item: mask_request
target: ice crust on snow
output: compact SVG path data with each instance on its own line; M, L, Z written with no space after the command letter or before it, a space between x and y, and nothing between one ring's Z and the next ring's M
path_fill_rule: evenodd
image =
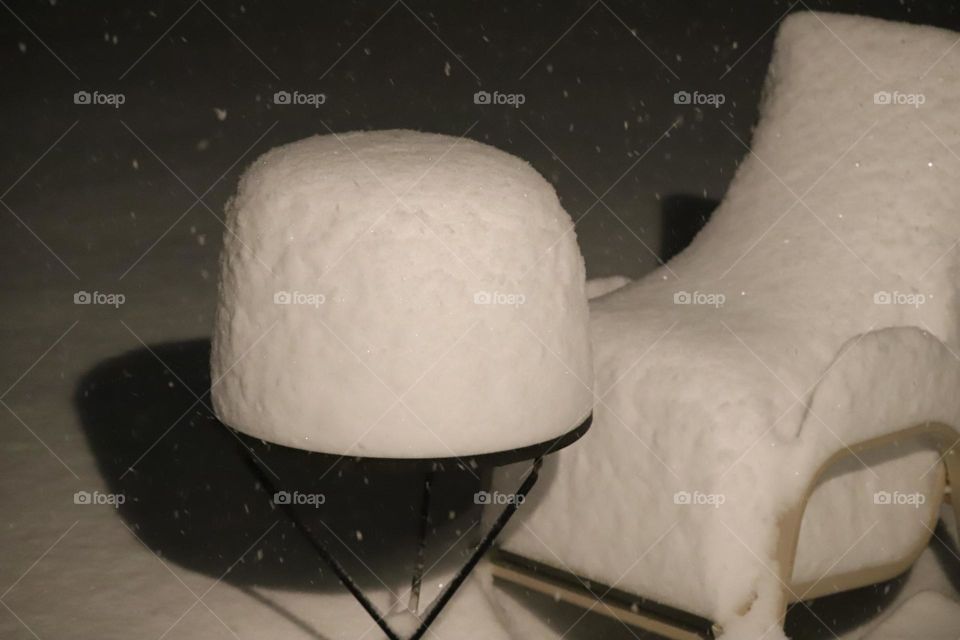
M721 206L691 246L662 269L590 302L596 401L594 427L580 442L558 453L556 461L504 539L508 550L718 621L732 639L775 633L781 609L776 550L778 518L800 497L820 464L845 445L933 419L960 426L956 290L959 186L952 149L960 143L960 65L955 55L943 55L958 38L951 32L848 15L799 13L785 19L778 34L760 119L750 148ZM924 539L944 480L934 452L904 450L898 459L874 459L839 470L816 490L804 519L794 581L810 581L899 559ZM874 504L878 490L925 496L921 506ZM921 108L894 96L924 95Z
M247 170L228 209L212 360L214 407L223 422L265 440L309 450L386 457L448 457L516 448L549 439L573 428L590 412L592 379L583 265L571 224L552 187L528 163L492 147L465 139L407 131L380 131L317 136L270 150Z

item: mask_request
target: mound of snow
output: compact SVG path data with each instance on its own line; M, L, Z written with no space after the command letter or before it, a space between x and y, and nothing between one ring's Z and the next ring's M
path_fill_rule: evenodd
M250 435L301 449L382 457L448 457L521 447L549 439L575 427L591 410L591 364L583 263L569 219L550 184L524 161L494 148L468 140L408 131L379 131L313 137L271 150L249 167L228 207L212 362L214 408L222 421Z

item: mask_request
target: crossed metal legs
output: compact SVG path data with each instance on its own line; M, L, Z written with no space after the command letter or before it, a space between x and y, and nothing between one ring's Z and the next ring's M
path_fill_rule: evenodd
M537 481L543 460L542 456L535 459L530 471L515 494L516 498L508 503L479 543L467 561L429 607L418 628L407 640L420 640L480 560L486 554L517 509ZM390 627L384 617L331 552L320 538L314 535L299 516L294 505L287 503L279 504L274 501L323 560L383 631L390 640L405 640ZM417 557L408 607L413 612L418 611L420 591L424 568L424 562L431 494L435 477L431 471L425 475L418 540ZM274 496L278 489L267 473L260 467L248 449L244 448L245 458L264 488Z

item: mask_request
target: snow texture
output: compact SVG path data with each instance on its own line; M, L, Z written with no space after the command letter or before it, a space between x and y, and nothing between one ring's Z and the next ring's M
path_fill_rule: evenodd
M246 171L228 211L212 362L215 410L225 423L266 440L307 450L381 457L448 457L510 449L548 440L575 427L591 411L591 362L583 263L569 219L551 186L524 161L486 145L464 139L404 130L311 137L267 152Z
M901 606L869 636L867 640L957 640L957 631L960 627L960 605L939 593L931 591L924 591L914 596Z
M786 18L778 33L759 122L750 148L722 204L690 247L661 269L590 303L596 402L594 426L584 439L560 453L505 540L506 549L720 622L730 638L750 638L777 631L782 586L775 560L778 517L798 501L819 465L849 444L932 419L960 426L956 284L960 227L956 148L960 141L960 64L945 52L957 41L957 33L848 15L801 13ZM903 449L899 458L869 459L837 471L815 492L803 528L794 581L811 581L896 560L929 537L928 525L941 496L943 475L934 452ZM874 504L877 491L922 496L923 505Z
M590 279L586 284L586 291L588 299L596 298L612 292L630 283L630 279L624 276L610 276L610 277Z

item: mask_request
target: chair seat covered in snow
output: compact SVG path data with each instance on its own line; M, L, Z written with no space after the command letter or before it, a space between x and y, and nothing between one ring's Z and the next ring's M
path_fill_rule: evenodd
M959 35L938 29L837 14L801 13L785 18L777 37L760 116L750 147L720 207L689 248L654 273L591 301L595 407L594 427L577 446L562 451L503 542L504 550L577 576L713 620L731 637L773 637L787 603L879 581L901 572L917 557L932 533L948 472L960 473L953 450L960 425L960 373L957 296L960 219L960 49L951 49Z

